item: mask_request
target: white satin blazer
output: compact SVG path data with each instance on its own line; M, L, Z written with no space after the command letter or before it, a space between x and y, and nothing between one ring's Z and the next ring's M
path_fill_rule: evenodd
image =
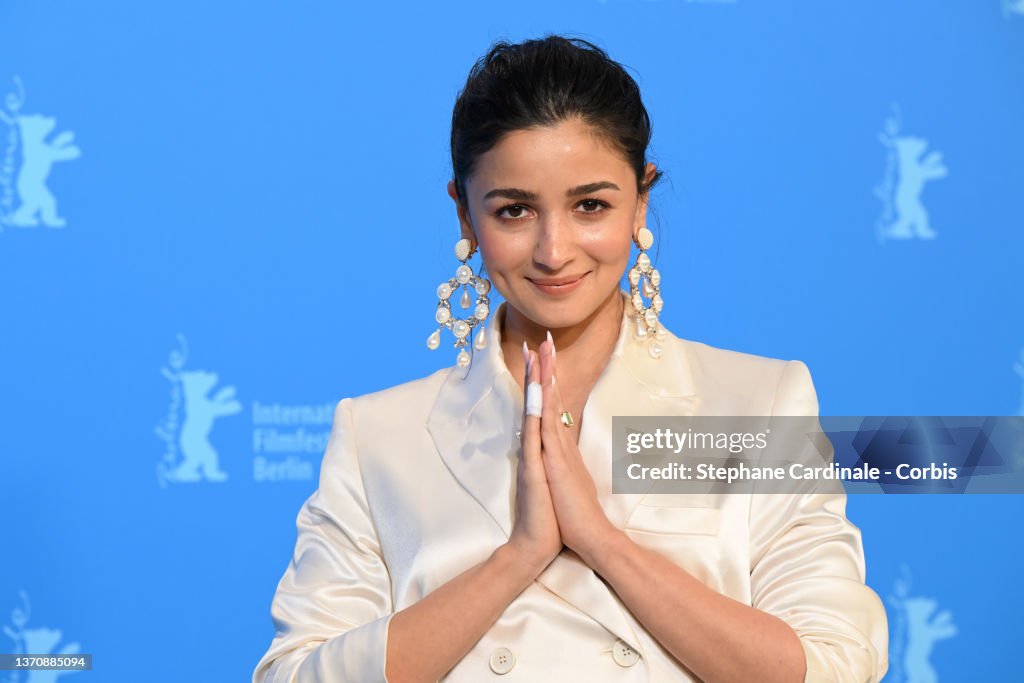
M338 402L317 488L299 510L295 551L270 604L276 635L253 673L253 683L372 683L383 681L389 618L487 557L511 535L523 396L504 362L499 339L504 302L487 323L487 349L477 352L468 372L453 365L420 379ZM695 506L682 496L612 494L612 415L818 415L816 393L806 364L728 351L667 334L661 359L654 359L634 336L627 293L621 292L627 304L616 347L585 404L579 444L609 519L638 543L661 552L713 589L785 620L798 634L806 655L808 681L878 682L887 670L887 621L882 602L866 584L861 531L845 517L846 494L726 494ZM674 683L700 680L663 649L602 580L573 553L565 551L519 596L443 680L451 683L568 681L640 683Z

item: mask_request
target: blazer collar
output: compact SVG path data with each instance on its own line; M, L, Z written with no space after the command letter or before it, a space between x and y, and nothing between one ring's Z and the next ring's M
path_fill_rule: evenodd
M487 347L475 353L468 371L454 366L440 389L426 425L445 464L457 480L508 538L511 532L515 498L514 487L520 448L515 434L520 428L524 401L521 390L505 364L500 343L506 303L502 302L485 328ZM579 448L594 479L600 502L614 525L622 529L645 493L612 494L612 416L643 416L694 415L700 403L685 345L669 330L661 341L664 351L658 360L648 354L646 340L637 339L628 292L618 290L625 303L618 339L608 362L591 391L582 414ZM565 549L537 579L544 586L596 620L644 654L638 638L623 614L624 608L612 591L575 553Z

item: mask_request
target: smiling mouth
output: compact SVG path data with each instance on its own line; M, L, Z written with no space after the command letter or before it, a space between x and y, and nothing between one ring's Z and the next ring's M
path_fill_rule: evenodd
M588 276L589 272L581 275L574 280L564 281L557 284L543 282L527 278L535 286L544 292L553 293L566 292L572 289Z

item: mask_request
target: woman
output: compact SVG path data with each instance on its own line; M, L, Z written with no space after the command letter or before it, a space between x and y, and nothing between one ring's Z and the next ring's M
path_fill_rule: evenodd
M463 347L456 365L390 389L339 401L318 489L300 509L295 557L281 580L270 610L278 633L254 672L253 682L481 681L502 676L520 681L878 681L887 669L887 625L880 599L866 586L860 531L846 519L844 495L723 495L713 499L611 493L612 415L817 415L816 395L806 365L729 351L678 338L657 322L662 298L646 252L653 238L645 226L649 191L661 174L645 157L651 130L636 84L624 69L587 41L551 36L517 45L499 43L474 67L455 107L452 132L453 179L448 186L461 226L459 261L478 249L490 281L465 271L440 292L438 322L456 332L459 346L468 346L470 329L487 316L489 283L506 299L476 335L472 362ZM458 324L450 301L463 284L476 290L475 316ZM641 249L629 287L653 296L649 306L619 288L634 242Z

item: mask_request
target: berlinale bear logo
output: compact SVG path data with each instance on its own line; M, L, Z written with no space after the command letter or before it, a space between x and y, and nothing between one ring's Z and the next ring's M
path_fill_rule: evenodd
M48 140L56 125L55 117L20 113L25 98L20 79L15 78L19 93L8 93L0 117L8 127L0 169L0 225L28 228L42 225L53 228L62 228L67 222L58 215L56 199L46 184L54 162L77 159L82 153L73 142L74 132L65 131Z
M243 405L235 399L235 386L226 386L211 394L219 379L217 373L204 370L184 370L187 357L187 345L183 334L178 333L180 348L170 351L168 366L161 369L162 374L171 382L171 399L167 415L156 428L156 435L165 442L165 452L157 467L158 481L163 488L170 482L194 482L202 480L220 482L227 480L228 474L220 468L216 451L210 442L209 435L217 418L240 413Z
M31 615L31 608L27 592L22 590L18 592L22 602L22 607L16 607L12 612L9 625L3 625L3 632L14 642L13 646L1 648L7 652L14 654L50 655L55 657L78 655L81 650L79 642L66 643L58 651L57 647L63 640L62 630L44 627L27 628ZM74 671L50 669L32 669L25 672L27 676L21 677L14 671L6 681L13 683L53 683Z
M925 154L929 144L923 137L901 134L900 112L897 105L893 105L894 113L886 122L884 132L879 134L879 140L889 150L884 180L873 192L883 203L883 213L876 225L876 234L880 243L886 238L903 240L915 238L929 240L937 236L921 197L926 183L946 176L948 171L942 160L942 153L934 150Z

